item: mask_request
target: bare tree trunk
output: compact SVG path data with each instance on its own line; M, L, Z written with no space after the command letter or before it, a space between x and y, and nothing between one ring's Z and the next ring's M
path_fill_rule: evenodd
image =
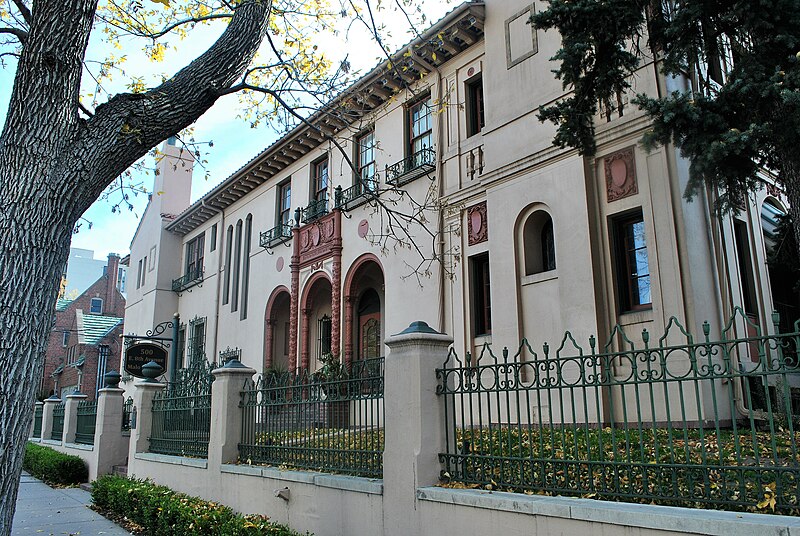
M140 95L120 94L98 108L90 120L81 119L77 111L82 63L86 50L97 0L37 0L18 66L5 126L0 137L0 379L0 536L10 534L22 462L45 351L53 320L55 302L74 224L108 184L155 145L189 125L213 105L220 93L238 80L256 52L264 36L271 7L271 0L249 0L239 5L226 31L206 52L159 87Z

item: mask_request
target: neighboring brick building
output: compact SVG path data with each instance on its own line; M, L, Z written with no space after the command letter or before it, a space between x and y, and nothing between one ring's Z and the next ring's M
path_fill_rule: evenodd
M73 301L59 299L56 304L56 316L48 344L42 378L41 397L75 391L76 386L92 400L102 384L102 375L107 371L113 369L119 370L125 299L118 290L119 256L113 253L108 256L108 262L104 275Z

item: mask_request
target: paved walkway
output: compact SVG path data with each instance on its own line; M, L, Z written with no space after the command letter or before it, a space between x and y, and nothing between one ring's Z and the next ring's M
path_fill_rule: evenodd
M34 535L43 536L78 535L82 536L97 535L120 536L131 534L87 507L91 501L89 492L77 488L59 489L52 488L26 473L23 473L16 505L16 510L11 532L12 536Z

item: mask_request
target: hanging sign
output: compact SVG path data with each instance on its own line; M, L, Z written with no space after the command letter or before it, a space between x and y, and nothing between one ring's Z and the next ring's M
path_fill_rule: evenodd
M167 349L160 345L151 343L135 343L128 347L125 352L125 371L132 376L139 378L145 378L142 374L142 367L150 361L154 361L161 366L163 371L166 371L168 355Z

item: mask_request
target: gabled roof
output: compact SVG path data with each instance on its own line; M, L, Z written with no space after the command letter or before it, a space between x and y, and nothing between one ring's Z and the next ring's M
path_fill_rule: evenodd
M83 326L84 344L91 345L97 345L115 328L123 322L123 318L92 314L83 314Z
M72 300L61 298L57 299L56 307L56 311L60 312L65 311L70 304L71 304L73 300Z
M170 231L183 236L200 226L218 213L285 169L320 145L327 137L340 131L382 106L405 88L412 86L427 74L433 72L454 57L483 39L483 27L485 14L484 1L470 0L457 7L428 29L353 84L341 94L283 137L269 146L188 208L165 228Z

